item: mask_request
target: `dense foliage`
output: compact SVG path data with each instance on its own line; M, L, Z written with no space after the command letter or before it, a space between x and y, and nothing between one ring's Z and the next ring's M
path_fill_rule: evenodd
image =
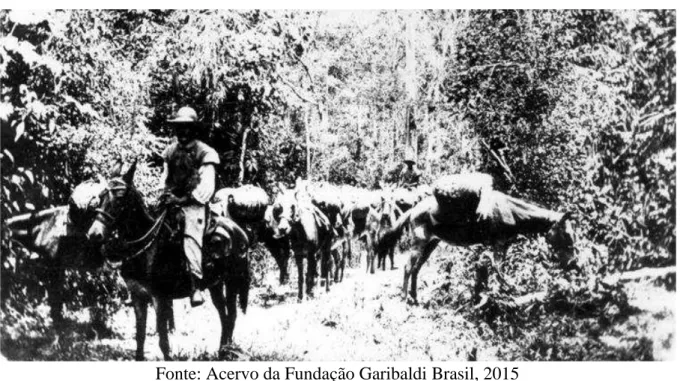
M609 248L609 268L626 269L675 263L675 102L675 54L676 16L673 10L637 11L415 11L310 12L240 10L110 11L86 11L0 12L0 121L2 125L2 217L64 203L76 183L107 172L115 159L139 159L138 184L147 196L155 198L161 151L171 136L165 121L179 106L193 105L206 125L202 137L218 150L222 163L218 169L223 185L255 183L268 189L273 181L292 183L298 177L372 187L394 179L406 154L412 150L427 182L447 173L477 170L492 173L499 189L551 207L578 212L581 237ZM28 257L13 247L3 226L2 257L4 283Z

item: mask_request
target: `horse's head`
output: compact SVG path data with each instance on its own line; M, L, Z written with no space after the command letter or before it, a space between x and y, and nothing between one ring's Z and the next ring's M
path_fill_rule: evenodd
M563 214L561 218L555 223L547 233L545 237L547 242L557 254L561 261L563 259L569 260L575 256L575 245L576 238L572 223L573 218L572 213L568 212Z
M113 230L130 219L126 217L133 217L131 213L143 207L143 201L140 195L134 187L133 182L136 165L136 161L125 174L120 175L120 167L113 171L112 178L101 192L99 196L100 206L95 210L96 216L86 235L89 241L100 242L106 239Z
M277 196L274 202L267 210L265 214L265 220L267 227L272 231L274 239L279 239L286 236L291 232L293 224L300 220L297 204L297 199L294 192L290 190L285 190Z

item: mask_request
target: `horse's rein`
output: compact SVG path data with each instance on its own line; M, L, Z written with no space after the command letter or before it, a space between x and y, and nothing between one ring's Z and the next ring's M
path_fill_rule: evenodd
M100 206L94 210L96 214L95 216L95 220L103 224L109 229L115 222L116 218L112 215L101 208L101 200L100 202ZM126 190L127 192L128 186L125 184L112 187L107 186L98 196L100 201L104 195L108 195L111 200L113 197L113 191L120 190Z
M158 235L168 212L167 207L156 220L150 229L140 238L130 241L123 241L122 247L126 249L132 246L148 241L144 246L133 254L122 259L122 261L126 261L136 257L146 251L153 243ZM114 216L99 207L95 209L96 214L95 219L109 228L115 223L116 219ZM108 195L110 199L113 198L113 192L119 190L128 190L128 185L125 183L111 187L107 186L99 195L100 201L104 195Z
M131 241L126 241L122 244L126 247L140 243L141 243L147 240L149 241L140 249L133 254L124 258L123 261L126 261L132 259L145 252L153 243L158 235L160 231L166 216L168 209L164 209L161 214L154 223L148 232L138 239Z

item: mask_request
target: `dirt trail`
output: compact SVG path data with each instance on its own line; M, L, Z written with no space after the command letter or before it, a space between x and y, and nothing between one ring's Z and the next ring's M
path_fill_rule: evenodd
M328 294L323 286L315 288L316 298L297 302L294 275L289 285L278 286L276 271L268 272L260 287L253 288L247 314L239 313L234 336L235 343L243 359L263 360L368 361L468 360L473 352L478 360L502 360L513 354L523 353L537 338L527 327L519 329L524 332L513 340L504 339L464 308L458 313L451 305L470 286L471 274L465 267L460 251L443 246L435 251L420 273L419 286L420 306L408 306L401 299L402 268L407 254L396 255L396 270L378 271L372 275L366 273L363 266L347 270L343 283L333 284ZM632 284L626 288L631 304L641 310L604 330L596 341L609 349L628 351L642 336L648 338L652 346L653 358L658 360L671 359L674 353L675 321L674 303L677 293L649 284ZM186 300L174 301L176 331L170 335L172 352L175 359L214 360L218 358L220 327L218 316L206 292L206 304L193 310ZM131 308L123 308L111 318L110 325L116 338L99 340L85 339L83 333L74 335L68 358L75 360L109 360L134 358L134 315ZM26 359L59 359L58 348L49 344L49 338L41 339L37 337L12 342L20 350L7 358ZM149 310L147 325L146 359L161 360L153 310ZM584 337L562 337L559 342L581 349ZM443 294L454 298L440 307L428 302ZM88 314L81 312L77 314L78 324L86 325ZM444 282L442 268L448 268L450 282Z
M404 254L396 257L395 270L377 270L375 274L367 274L363 268L347 269L343 283L333 284L328 294L323 287L317 287L315 298L298 303L294 293L295 278L286 286L274 286L277 282L273 273L264 280L265 286L254 290L247 314L239 314L234 338L237 345L246 353L262 359L275 360L355 360L360 361L377 360L464 360L472 347L463 338L470 335L460 328L468 325L462 318L455 324L444 324L425 308L408 306L401 300L400 291ZM209 300L205 305L192 309L185 300L175 302L176 330L171 337L172 353L181 358L195 358L205 353L212 354L217 353L220 324L216 313ZM123 335L123 340L103 340L102 344L118 346L127 352L134 349L134 317L130 308L116 314L112 324L115 331ZM148 318L149 325L146 349L148 359L161 359L153 324L155 318L151 312ZM421 273L421 282L431 283L436 274L435 265L425 265Z

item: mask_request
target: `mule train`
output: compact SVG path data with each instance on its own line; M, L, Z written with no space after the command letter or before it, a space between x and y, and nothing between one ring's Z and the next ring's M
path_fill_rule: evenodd
M444 176L430 188L371 190L299 180L293 188L276 187L271 198L260 188L250 185L234 188L225 188L216 192L211 209L215 217L211 230L221 229L223 234L205 239L204 278L199 287L209 290L223 328L219 345L228 345L232 340L237 314L237 300L244 313L247 307L250 275L248 250L259 241L270 251L279 268L279 283L284 284L289 280L288 263L292 254L297 270L297 298L313 297L317 280L324 279L327 293L332 282L342 282L347 261L353 259L352 243L357 242L364 246L366 272L374 273L376 255L378 266L385 270L388 257L394 269L394 250L404 232L408 232L412 246L404 268L403 295L408 302L417 302L417 279L419 271L440 241L463 246L483 244L502 254L516 234L546 233L547 241L563 256L572 255L574 238L569 215L544 209L495 191L487 174ZM124 173L115 169L110 180L84 183L75 189L70 205L6 220L9 227L30 249L38 251L50 265L59 270L65 265L97 267L106 259L122 262L121 272L132 298L136 321L137 359L143 359L148 303L154 306L161 350L165 359L170 359L169 330L172 326L172 299L188 297L189 291L186 265L178 240L179 224L168 208L152 213L134 184L135 163ZM52 271L48 284L49 303L55 325L61 321L60 271ZM474 299L481 300L488 281L490 261L480 260L475 271Z

